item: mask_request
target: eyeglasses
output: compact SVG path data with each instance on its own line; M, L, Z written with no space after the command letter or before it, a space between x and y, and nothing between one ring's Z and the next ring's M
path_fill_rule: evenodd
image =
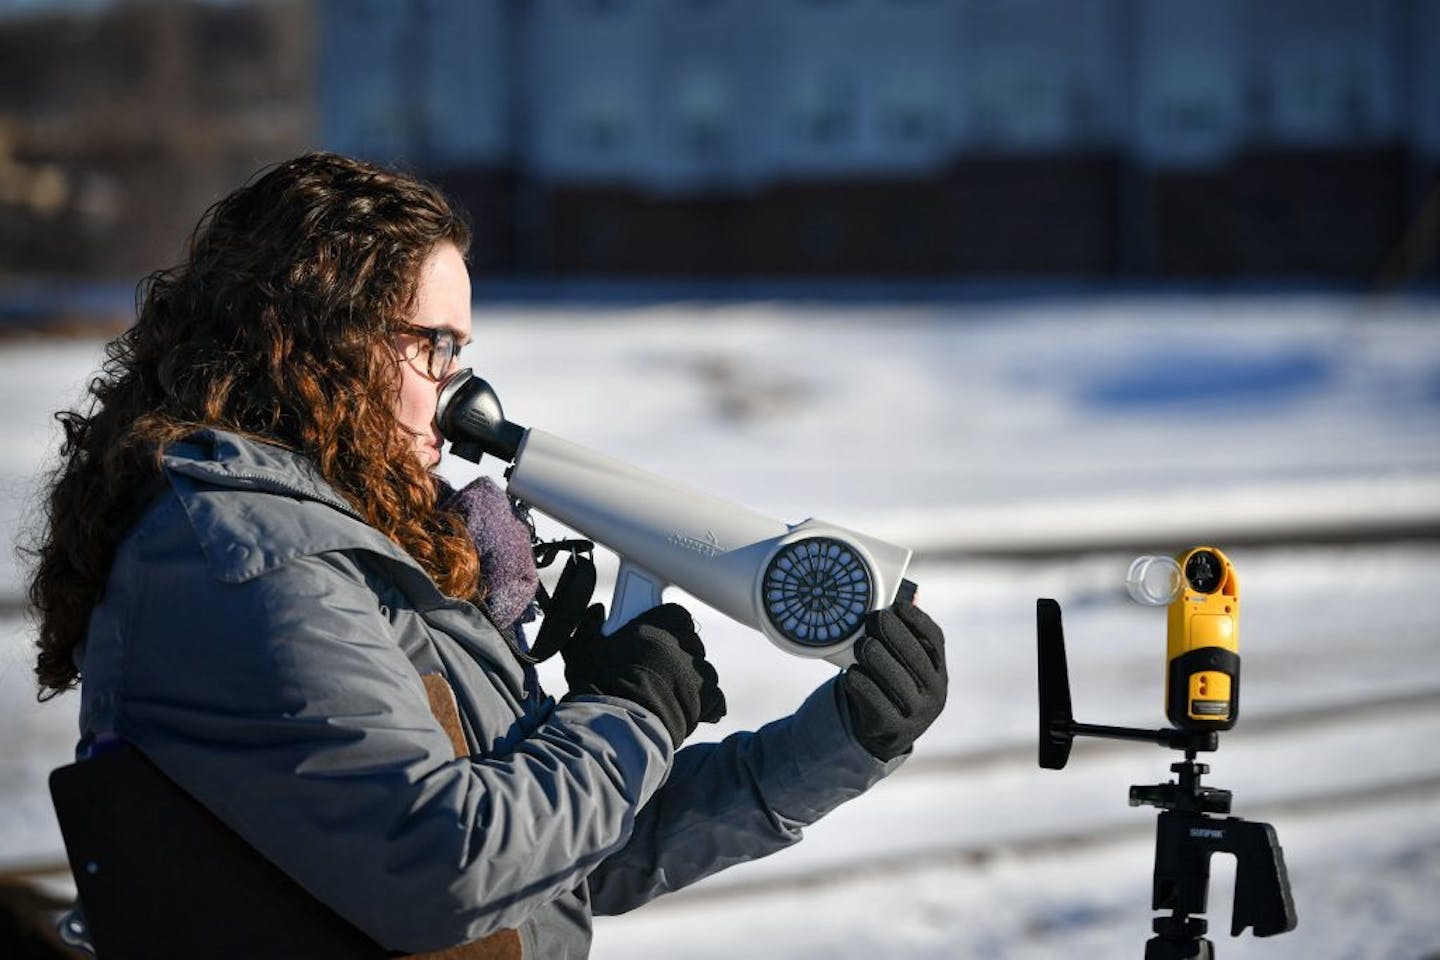
M399 328L404 332L423 337L429 342L428 353L427 372L430 377L438 381L446 375L454 361L459 355L462 345L454 332L443 328L426 327L410 324L401 324Z

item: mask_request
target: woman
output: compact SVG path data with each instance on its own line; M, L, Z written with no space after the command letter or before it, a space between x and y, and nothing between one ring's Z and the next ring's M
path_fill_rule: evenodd
M433 423L438 390L471 332L466 223L430 185L353 160L317 153L281 165L217 203L198 226L183 264L149 277L136 325L112 345L89 412L60 414L67 434L30 596L41 618L37 676L50 693L81 682L81 759L127 743L323 903L388 950L425 951L512 933L527 957L584 957L593 914L622 912L728 865L762 856L798 840L801 828L889 773L944 704L943 637L925 615L907 604L873 615L857 648L860 664L816 691L794 715L720 743L678 748L701 721L722 715L725 703L688 614L672 604L653 610L604 638L593 607L563 649L569 692L557 702L540 690L514 630L534 577L510 550L483 562L476 545L513 541L516 519L483 494L438 507L441 438Z

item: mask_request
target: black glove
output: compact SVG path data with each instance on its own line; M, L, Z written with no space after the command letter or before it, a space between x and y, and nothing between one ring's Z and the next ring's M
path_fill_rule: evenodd
M701 722L716 722L726 714L726 704L714 667L704 659L704 649L689 613L678 604L664 604L644 612L607 637L599 632L604 619L604 606L592 605L561 650L570 695L588 693L608 695L632 701L660 717L677 749Z
M857 662L846 670L843 683L855 737L876 758L885 762L907 751L938 716L945 704L948 682L944 654L944 633L924 612L908 602L897 600L890 609L871 612L867 617L865 634L853 646Z

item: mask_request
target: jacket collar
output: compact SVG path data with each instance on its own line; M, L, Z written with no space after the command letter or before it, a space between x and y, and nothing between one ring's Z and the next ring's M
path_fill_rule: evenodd
M357 519L362 519L360 514L324 480L311 462L302 455L282 446L215 428L204 428L166 450L161 462L167 471L222 488L264 491L322 503Z
M432 604L445 599L414 560L387 537L367 524L357 510L323 480L314 466L304 456L279 446L216 429L204 429L167 449L162 462L174 495L183 509L212 573L222 581L238 583L255 578L296 558L334 551L364 551L389 560L396 575L410 583L410 591Z

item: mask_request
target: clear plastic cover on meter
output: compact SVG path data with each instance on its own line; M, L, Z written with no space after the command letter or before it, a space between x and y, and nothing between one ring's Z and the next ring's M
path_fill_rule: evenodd
M1149 606L1167 606L1179 596L1182 586L1182 571L1177 561L1173 557L1158 555L1147 555L1136 558L1132 563L1126 576L1125 583L1128 594L1135 602Z

